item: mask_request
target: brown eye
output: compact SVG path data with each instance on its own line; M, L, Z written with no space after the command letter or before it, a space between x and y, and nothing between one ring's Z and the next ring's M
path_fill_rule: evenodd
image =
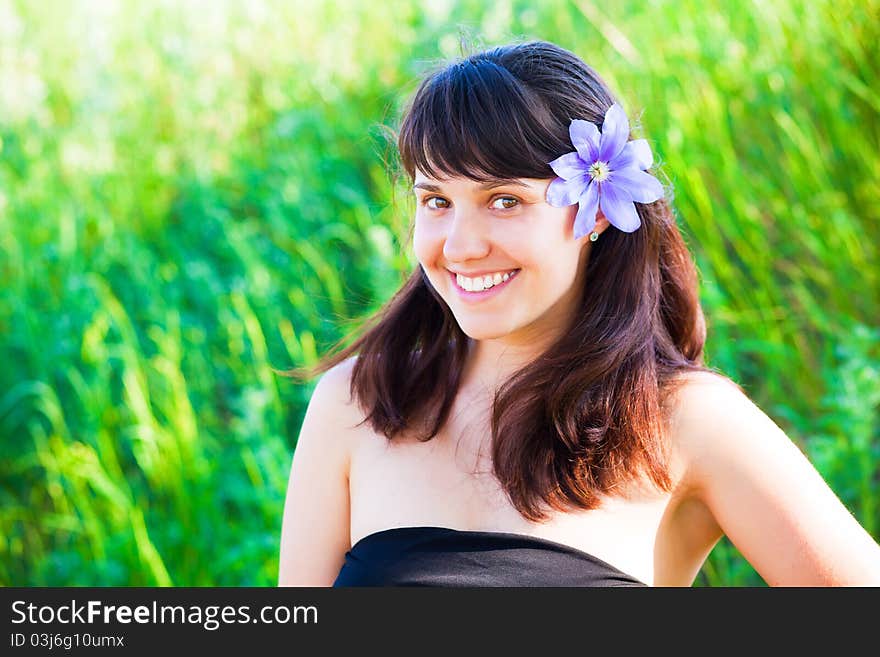
M496 199L493 203L493 208L505 210L512 209L517 206L519 202L517 198L507 196L503 196Z
M431 209L448 209L448 201L440 197L430 197L424 201L425 205ZM431 205L433 201L435 204ZM436 204L439 203L439 205Z

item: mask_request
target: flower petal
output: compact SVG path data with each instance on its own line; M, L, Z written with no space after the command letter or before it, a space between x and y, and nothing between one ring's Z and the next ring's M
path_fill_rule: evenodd
M632 232L639 228L641 222L635 207L626 192L605 181L602 185L600 191L600 205L603 213L612 225L624 232Z
M595 225L599 201L598 188L598 183L591 183L579 200L579 206L574 225L574 238L578 239L590 233Z
M640 169L646 170L652 166L653 160L652 152L648 141L644 139L638 139L628 143L628 145L632 150Z
M609 163L611 170L621 169L630 166L636 166L642 170L646 170L651 167L653 159L651 149L646 139L638 139L626 143L623 149Z
M570 124L569 129L569 135L572 142L582 160L589 166L598 159L600 139L600 134L596 125L591 122L580 119L573 119Z
M583 162L576 151L564 155L550 162L549 165L556 174L565 180L570 180L587 172L589 165Z
M565 207L577 203L579 198L585 191L591 178L585 173L570 180L565 180L561 178L555 178L548 187L546 193L547 202L554 207Z
M629 137L629 122L623 109L619 104L615 103L607 110L604 120L600 138L599 159L609 163L623 148Z
M610 185L621 192L621 196L626 195L633 201L641 203L650 203L663 197L664 191L661 183L653 176L634 167L612 171L604 186Z

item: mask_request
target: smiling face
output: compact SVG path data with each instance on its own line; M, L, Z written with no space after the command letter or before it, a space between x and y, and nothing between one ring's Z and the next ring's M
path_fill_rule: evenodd
M429 281L451 310L463 332L475 340L498 340L511 345L541 345L553 340L571 323L584 283L583 273L590 248L589 238L573 239L573 227L577 205L557 209L546 202L545 194L551 179L517 179L484 183L462 177L432 180L417 169L414 184L417 203L413 240L415 254ZM479 282L468 291L459 286L455 273L461 273L474 279L486 274L514 272L513 277L481 292ZM608 223L600 213L595 230L601 233Z

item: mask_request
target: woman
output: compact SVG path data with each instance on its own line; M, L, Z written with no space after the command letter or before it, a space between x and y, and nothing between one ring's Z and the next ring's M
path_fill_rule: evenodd
M726 534L770 585L880 585L880 548L846 509L795 445L732 381L701 364L705 333L695 267L658 181L649 172L653 158L646 140L630 140L629 120L601 78L574 54L546 42L531 42L487 50L438 71L423 81L403 119L397 144L418 201L412 239L419 267L356 341L314 369L322 375L311 398L293 458L282 529L279 581L280 585L601 586L689 586L717 541Z

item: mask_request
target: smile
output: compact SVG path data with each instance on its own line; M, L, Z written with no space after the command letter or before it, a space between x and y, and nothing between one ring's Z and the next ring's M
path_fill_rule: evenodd
M456 273L448 272L453 285L460 297L465 301L472 302L485 300L499 293L509 285L516 277L520 270L516 269L502 275L499 283L494 283L494 278L492 286L485 289L479 290L472 289L468 290L459 283L460 279ZM463 279L465 285L471 285L471 279ZM481 287L478 283L476 287ZM504 276L507 276L506 281Z

